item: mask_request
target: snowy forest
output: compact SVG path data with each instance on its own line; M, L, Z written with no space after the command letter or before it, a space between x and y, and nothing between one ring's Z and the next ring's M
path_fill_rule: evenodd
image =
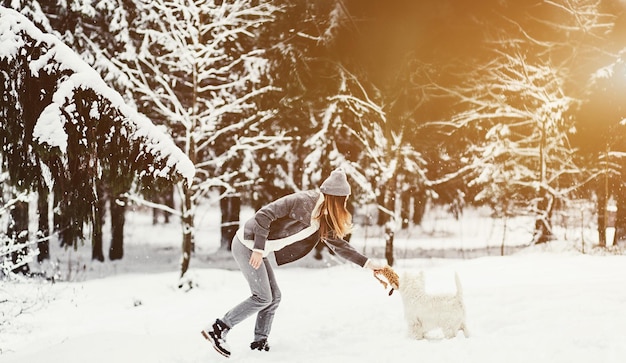
M626 238L626 142L626 111L621 98L626 90L626 2L619 0L491 0L476 2L461 0L274 0L1 0L0 5L0 221L1 278L30 273L29 263L50 259L50 242L77 249L91 248L92 259L100 261L123 259L125 216L130 205L149 207L156 215L176 216L180 219L181 277L188 271L194 249L197 207L210 204L221 211L221 248L228 249L244 207L255 209L290 192L315 188L336 167L345 169L351 181L353 207L375 205L375 223L384 232L386 261L394 264L394 234L421 223L429 205L441 206L457 219L467 208L488 207L494 218L530 217L535 222L530 245L550 242L558 215L580 212L585 204L594 206L588 216L597 226L600 247ZM111 242L103 241L106 210L111 216ZM616 227L611 241L605 232L609 225ZM35 234L28 232L32 223L38 226Z

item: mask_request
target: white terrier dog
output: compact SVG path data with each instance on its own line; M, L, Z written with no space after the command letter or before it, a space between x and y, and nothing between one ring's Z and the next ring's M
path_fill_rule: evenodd
M402 297L406 319L409 327L410 335L416 339L434 339L444 337L449 339L455 337L459 330L463 331L465 338L469 336L465 320L465 308L462 295L462 290L458 275L455 272L456 294L427 294L424 274L421 270L419 274L404 271L400 279L399 288Z

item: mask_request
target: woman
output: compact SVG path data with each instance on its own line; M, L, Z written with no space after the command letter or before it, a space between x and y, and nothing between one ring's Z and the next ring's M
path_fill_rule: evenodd
M226 343L226 333L236 325L252 315L257 314L253 341L249 347L253 350L269 351L269 346L267 342L275 312L280 302L281 293L276 281L272 266L266 257L273 252L277 264L281 265L298 260L306 255L322 240L333 252L358 265L374 270L383 269L385 265L374 262L358 252L343 239L352 229L351 215L346 209L347 198L350 194L350 188L345 173L339 169L334 171L322 184L319 191L309 191L297 192L279 199L262 208L237 231L232 243L232 253L249 285L252 295L226 313L221 319L217 319L213 325L201 332L217 351L226 357L230 356L230 350Z

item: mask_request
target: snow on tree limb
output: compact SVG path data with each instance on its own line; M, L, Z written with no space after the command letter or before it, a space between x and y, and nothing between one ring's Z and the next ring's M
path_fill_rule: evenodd
M127 105L120 94L106 85L98 73L87 64L68 47L55 37L49 34L44 34L24 16L12 10L0 7L0 60L9 64L19 57L29 56L28 66L32 76L37 77L43 74L56 77L51 103L46 106L39 116L33 131L33 139L40 144L59 149L64 155L67 151L68 135L66 129L72 121L68 116L77 110L72 102L80 91L91 91L118 113L118 127L123 129L128 141L141 143L142 152L151 154L150 160L165 162L166 167L159 170L153 170L153 177L167 177L175 175L190 182L195 173L195 168L189 159L173 142L169 137L152 124L148 118L140 114ZM93 104L88 115L97 120L100 111ZM34 51L28 47L36 48L36 52L40 53L38 57L25 53Z

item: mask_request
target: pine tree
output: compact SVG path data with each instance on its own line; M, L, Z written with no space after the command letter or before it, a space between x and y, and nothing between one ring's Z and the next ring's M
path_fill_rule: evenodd
M128 24L133 15L134 8L131 1L121 0L104 0L88 2L80 0L71 0L60 4L47 3L43 8L50 20L50 24L56 34L77 53L86 62L99 73L109 86L113 87L125 97L126 101L132 103L132 98L129 92L129 84L126 78L110 60L115 57L125 59L134 57L134 49L131 45L130 30ZM123 258L125 209L124 194L130 190L132 180L128 179L111 185L106 178L100 182L104 195L109 202L99 205L99 213L104 213L107 205L112 212L111 235L109 254L111 260ZM102 246L97 240L102 238L94 234L102 230L104 219L100 218L94 218L93 223L101 223L97 226L94 224L92 240L94 244L92 258L100 260ZM54 216L59 220L64 216Z
M57 195L62 196L61 207L68 223L65 227L72 242L82 238L84 223L92 221L93 209L97 196L94 192L96 180L105 177L109 183L127 183L136 178L138 185L142 186L190 179L194 171L193 166L169 138L157 130L150 121L126 105L121 96L106 85L96 72L53 35L44 34L27 19L13 10L0 7L0 21L3 25L3 37L13 46L4 48L0 56L0 92L3 101L0 105L0 112L4 126L0 136L3 166L9 174L10 183L19 190L36 190L42 182Z
M128 85L124 76L109 60L113 55L122 58L133 58L133 48L129 46L129 35L128 18L132 16L133 7L124 0L102 0L95 2L88 2L77 0L54 2L49 1L41 3L35 0L22 0L18 1L5 1L4 5L15 9L36 23L39 28L60 38L76 52L92 67L98 71L108 84L123 94L127 94ZM63 227L68 223L59 208L54 208L54 227L62 244L72 245L73 238L65 235L71 231ZM40 230L37 235L47 235L47 220L44 215L47 211L47 191L41 187L38 193L40 200ZM92 258L101 260L102 252L101 235L97 235L103 227L94 225L92 239L94 244ZM128 183L110 186L101 181L102 185L115 201L131 187ZM113 256L121 256L123 252L123 233L113 232L112 236ZM63 196L55 193L53 204L62 203ZM47 250L47 238L40 243L40 252ZM123 231L123 224L111 224L111 229ZM123 204L116 202L115 206L120 205L118 213L124 213ZM93 223L103 223L103 218L95 218ZM39 253L38 258L45 258L45 253ZM99 207L104 214L106 204ZM132 99L126 96L127 101Z

